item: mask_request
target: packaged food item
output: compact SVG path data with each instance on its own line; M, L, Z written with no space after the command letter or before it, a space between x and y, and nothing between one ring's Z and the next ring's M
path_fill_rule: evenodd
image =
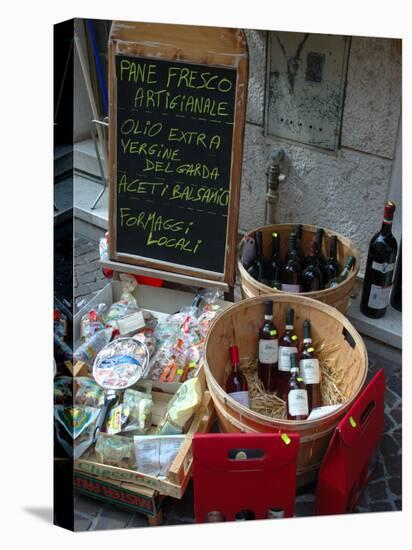
M54 334L54 356L57 364L62 363L66 361L73 361L73 352L71 348L63 339L62 337L55 333Z
M185 435L161 436L153 436L148 435L144 436L134 436L134 442L137 470L141 473L163 479L167 478L168 472L181 447L182 444L185 439Z
M80 335L82 342L86 342L98 332L105 328L105 324L102 315L103 312L106 307L104 304L99 304L96 309L91 310L81 318L80 327Z
M124 391L122 407L122 431L127 432L132 431L143 434L149 430L151 426L153 401L152 398L151 393L130 389Z
M75 440L83 431L87 427L96 420L99 413L99 409L86 406L71 406L55 405L54 410L54 417L66 430L69 435Z
M108 239L109 235L107 231L104 237L100 239L99 244L99 252L100 260L102 261L106 261L110 259L109 256L109 252ZM102 271L105 277L109 279L113 277L113 270L111 269L106 268L102 268Z
M109 436L99 433L96 440L95 451L99 462L106 464L128 469L135 468L136 464L133 440L127 437L118 435Z
M53 314L54 326L54 334L58 335L60 338L64 339L67 335L68 330L67 317L57 309L55 309Z
M132 293L135 288L137 283L133 277L123 276L122 285L122 293L119 301L113 303L110 307L105 319L106 325L116 327L116 322L120 319L135 312L140 311L136 300Z
M91 367L96 356L103 347L110 342L113 332L113 328L107 328L95 334L90 339L79 346L76 350L74 354L74 358L78 361L82 361Z
M104 388L117 390L124 389L131 386L144 376L147 370L149 359L149 355L147 349L143 344L132 338L119 338L108 345L100 351L93 367L93 376L97 383Z
M192 417L200 405L202 397L202 392L200 380L195 377L184 382L168 404L165 414L157 428L158 435L169 435L182 434L187 423Z
M54 386L53 390L54 398L54 404L59 405L72 405L73 401L73 378L66 376L59 376L54 379Z
M205 306L201 314L198 319L198 330L202 338L206 338L209 329L211 324L218 315L223 311L221 306L216 303L210 303Z
M83 405L97 408L102 406L104 402L104 393L102 388L96 383L94 379L84 376L86 377L76 377L74 380L74 389L75 393L74 402L77 405Z

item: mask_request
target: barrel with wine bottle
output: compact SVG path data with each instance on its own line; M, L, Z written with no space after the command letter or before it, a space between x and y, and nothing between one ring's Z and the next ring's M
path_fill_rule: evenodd
M331 305L342 312L346 311L354 286L360 263L359 251L351 240L332 230L311 225L293 224L278 224L258 228L245 235L240 244L238 266L243 297L248 298L281 292L298 293Z

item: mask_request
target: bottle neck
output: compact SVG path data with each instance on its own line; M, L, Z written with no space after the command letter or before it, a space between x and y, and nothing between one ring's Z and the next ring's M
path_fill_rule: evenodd
M332 239L330 245L330 259L336 260L337 250L337 243L335 239Z
M308 337L309 338L304 338L303 341L304 344L311 344L312 342L312 338Z
M271 322L273 320L273 316L271 315L264 315L264 320L267 321Z
M383 235L388 235L392 233L392 226L393 220L383 218L382 224L380 233Z
M294 325L286 324L285 327L286 331L293 331Z

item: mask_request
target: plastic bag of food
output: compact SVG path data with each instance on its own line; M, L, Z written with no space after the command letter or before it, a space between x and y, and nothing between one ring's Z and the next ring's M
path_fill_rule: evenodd
M132 293L137 285L136 280L132 277L122 275L122 293L119 301L115 302L111 305L107 314L105 320L107 326L116 326L116 322L120 319L126 316L139 311L139 308L136 300Z
M109 436L99 433L96 440L95 451L99 462L106 464L128 469L135 468L136 464L133 441L132 439L124 436L117 435Z
M68 376L59 376L54 379L54 386L53 390L54 398L54 404L59 405L73 405L73 378Z
M54 355L57 365L66 361L73 361L73 352L69 345L65 342L64 342L63 338L58 335L54 333Z
M183 383L171 400L168 405L163 418L158 426L157 431L158 435L169 435L182 434L187 423L192 417L200 405L202 397L202 389L199 379L196 377L190 379Z
M67 317L57 309L55 309L53 315L54 326L53 331L54 329L54 334L58 335L60 338L64 339L67 335L68 330Z
M56 435L57 439L69 456L73 456L78 459L92 443L96 421L99 414L99 409L82 406L74 406L68 407L61 405L55 405L54 411Z
M185 439L185 435L161 436L153 436L148 435L144 436L135 436L134 441L137 470L144 474L163 479L167 478L170 468Z
M87 377L76 377L74 380L74 389L75 393L74 402L77 405L83 405L97 408L102 406L104 402L104 392L102 388L96 383L94 379Z
M127 432L132 431L143 434L148 432L151 427L153 400L148 386L147 388L149 391L144 392L133 389L126 389L123 396L122 411L122 431Z
M103 317L103 313L106 308L106 304L99 304L95 309L91 309L89 312L82 316L80 324L80 335L82 342L86 342L98 332L105 328L105 323Z
M76 350L74 354L74 358L78 361L82 361L90 366L92 366L96 356L103 347L110 342L113 332L113 328L107 328L98 332L87 341L82 344Z

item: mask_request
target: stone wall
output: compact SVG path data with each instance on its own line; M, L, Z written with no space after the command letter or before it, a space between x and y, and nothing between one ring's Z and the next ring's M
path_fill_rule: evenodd
M286 181L281 184L276 213L276 222L292 222L311 223L337 230L352 239L360 249L364 267L370 237L379 229L384 202L388 197L401 111L401 52L399 40L362 37L352 37L349 55L346 91L342 123L341 149L334 153L297 143L283 141L264 135L264 115L268 32L246 30L249 52L249 83L242 180L239 230L246 231L264 224L266 183L266 172L272 150L281 147L285 150L285 160L283 170L287 175ZM399 203L397 217L401 217L401 207Z

